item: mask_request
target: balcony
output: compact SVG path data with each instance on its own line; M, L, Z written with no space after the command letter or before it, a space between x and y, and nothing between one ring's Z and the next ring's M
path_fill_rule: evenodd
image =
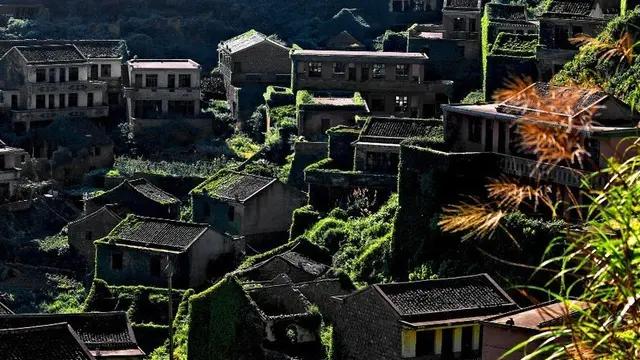
M27 83L27 89L28 93L33 94L67 93L82 92L102 92L107 90L107 81L100 81L90 80L88 81L56 82L51 83L49 82Z
M92 107L75 107L69 108L47 109L12 110L11 114L13 122L24 122L46 120L50 120L62 117L75 117L96 118L108 116L109 110L109 106L96 106Z
M200 100L200 88L146 88L124 87L124 97L128 99L137 100Z
M463 31L445 31L444 34L444 39L451 40L478 40L479 38L479 33L477 32Z

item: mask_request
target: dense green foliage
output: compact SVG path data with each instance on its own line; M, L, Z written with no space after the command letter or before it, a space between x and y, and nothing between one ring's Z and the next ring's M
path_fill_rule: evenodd
M175 360L188 360L187 348L188 346L189 322L189 299L195 294L195 290L187 290L184 294L180 302L177 313L175 314L173 322L173 344L174 348L173 355ZM149 355L152 360L165 360L169 359L170 345L168 338L167 341L160 347L156 349Z
M489 55L504 55L520 57L528 57L535 56L536 50L538 43L538 35L534 34L521 34L499 33L493 45Z
M475 104L480 102L484 102L485 100L484 92L481 90L477 90L472 92L471 92L465 96L461 103L466 104Z
M142 158L134 158L123 156L115 158L114 169L128 176L132 176L136 173L144 173L175 176L182 177L206 177L233 163L232 161L224 157L215 158L210 160L197 160L188 162L176 161L154 161Z
M295 240L298 236L302 235L316 223L320 218L320 213L314 209L311 205L307 205L297 209L293 213L292 218L292 222L290 230L290 240Z
M254 154L260 150L260 145L257 144L251 139L242 133L234 135L233 137L227 139L226 142L229 147L234 153L238 157L242 158L247 159L254 155Z

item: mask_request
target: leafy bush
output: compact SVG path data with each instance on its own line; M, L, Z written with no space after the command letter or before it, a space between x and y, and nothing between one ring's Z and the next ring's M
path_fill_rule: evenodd
M125 174L130 177L136 172L183 177L191 176L196 177L207 177L225 167L233 163L227 158L223 156L210 160L198 160L191 162L169 161L153 161L140 158L134 158L123 156L115 157L114 169L118 170L121 174Z
M244 134L240 133L235 135L232 137L227 139L226 142L229 147L237 156L241 158L248 159L260 150L260 146L251 139Z
M466 95L464 99L460 103L467 104L476 104L482 102L486 101L485 100L484 94L482 90L475 90Z

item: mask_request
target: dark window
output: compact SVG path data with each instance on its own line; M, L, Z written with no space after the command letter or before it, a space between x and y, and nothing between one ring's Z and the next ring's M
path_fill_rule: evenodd
M176 81L175 74L169 74L168 77L168 88L170 88L171 89L176 87Z
M235 208L233 206L229 206L228 209L228 217L229 221L233 222L235 218Z
M361 81L365 81L369 80L369 72L370 74L369 64L362 64L361 69Z
M22 164L26 163L26 155L21 155L21 162Z
M70 68L69 69L69 81L78 81L79 79L79 69L76 67L72 67Z
M179 75L179 87L184 88L190 88L191 86L191 75L187 74L183 74Z
M241 62L234 62L233 65L233 72L237 72L238 73L242 72L242 67Z
M145 76L146 82L145 86L149 88L154 88L158 86L158 75L156 74L149 74Z
M324 136L331 126L331 120L328 118L324 118L322 119L321 120L321 132Z
M11 109L14 110L18 109L18 96L14 94L15 95L11 95Z
M407 78L409 75L409 65L405 64L397 64L396 67L396 78L399 79Z
M36 95L36 108L38 109L42 109L46 108L46 96L42 94L40 95Z
M383 97L372 97L371 100L371 111L376 112L384 112L385 110L385 98Z
M416 357L435 354L435 331L419 331L416 335Z
M85 241L92 241L92 232L90 231L85 231L84 233L84 237Z
M66 98L65 94L59 94L59 103L58 107L61 108L65 108L66 106Z
M466 31L465 20L465 18L455 18L453 24L453 30L456 31Z
M397 112L406 112L408 107L408 96L396 96L395 99L395 106L394 111Z
M94 93L88 93L87 96L87 106L92 107L90 106L94 106Z
M458 47L457 45L456 52L458 57L465 57L465 46L463 45L459 45Z
M322 63L318 62L312 62L308 64L309 68L309 77L322 77Z
M394 0L392 4L392 11L395 12L402 12L403 10L403 1L405 0Z
M0 159L0 169L6 169L6 163L5 156L1 156Z
M443 329L442 332L442 353L443 357L447 357L448 358L452 356L453 354L454 332L453 334L454 329L448 328L450 329Z
M114 270L120 270L122 269L123 261L123 255L120 253L112 253L111 256L111 268Z
M54 94L50 94L48 97L49 102L48 106L50 110L51 109L55 108L55 96Z
M56 79L55 73L55 69L49 69L49 82L51 83L55 83Z
M150 272L151 276L155 276L157 277L161 275L161 259L157 257L152 257L150 260Z
M92 64L90 70L90 78L94 80L97 79L98 79L98 74L99 70L97 69L100 67L96 64Z
M101 65L101 77L111 77L111 65L109 64L105 64Z
M111 92L109 93L108 94L108 104L111 105L115 105L119 104L120 96L120 94L118 93Z
M69 94L68 95L68 107L77 107L78 105L78 94L76 93L71 93Z
M385 64L373 64L373 79L384 79L385 77L386 70L385 68Z
M350 67L348 70L348 80L351 81L356 81L356 79L357 69L354 67Z
M493 152L494 141L493 120L489 119L485 121L485 144L484 144L486 153L487 152Z
M468 121L468 139L470 142L479 143L481 142L481 138L482 134L481 135L482 127L482 121L478 118L469 118Z
M36 69L36 82L45 82L46 80L46 69Z
M554 32L554 45L560 47L568 47L569 45L568 38L569 40L568 29L569 28L562 26L556 26Z
M574 37L580 34L583 34L583 27L581 26L573 26L572 33L572 34Z
M477 32L477 26L476 19L469 19L469 32Z
M59 82L66 82L66 68L59 68Z
M346 72L346 68L345 63L340 62L337 62L333 63L333 73L335 74L339 74L344 75Z
M95 147L94 150L94 156L101 156L101 148L99 147Z
M461 351L463 355L463 356L467 356L471 354L473 351L473 327L468 326L462 328L462 338Z
M143 79L142 74L135 74L135 79L134 86L137 88L141 88L143 83Z

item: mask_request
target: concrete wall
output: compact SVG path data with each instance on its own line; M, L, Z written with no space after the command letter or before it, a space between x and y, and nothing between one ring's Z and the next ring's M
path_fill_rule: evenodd
M222 255L225 254L233 253L232 238L212 230L208 229L197 242L193 244L189 251L190 267L190 276L189 283L192 288L201 286L207 281L207 270L210 262L214 261Z
M335 110L320 111L312 110L307 110L303 111L300 111L300 118L298 126L298 135L308 137L326 136L326 133L322 133L322 119L329 119L329 128L344 125L351 126L355 125L355 116L363 114L363 111Z
M492 360L501 358L507 360L520 360L526 354L525 349L515 352L505 358L501 357L508 351L527 340L532 336L536 334L536 332L515 327L511 328L504 326L485 324L483 327L482 356L482 360ZM527 346L526 351L527 349L529 353L538 346ZM544 357L538 357L535 359L541 359Z

